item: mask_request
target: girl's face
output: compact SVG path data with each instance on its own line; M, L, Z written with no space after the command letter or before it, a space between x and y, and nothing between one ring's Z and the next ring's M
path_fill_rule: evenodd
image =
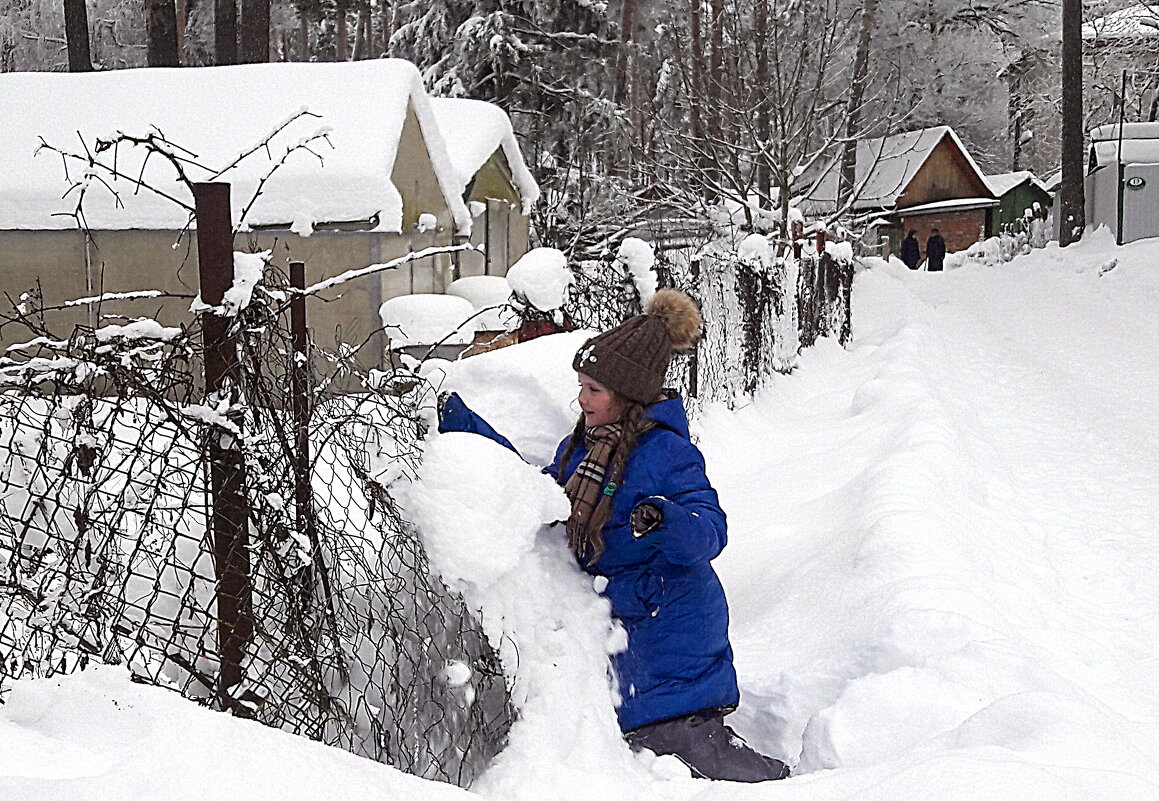
M616 393L599 382L582 373L578 373L579 389L578 402L581 408L586 426L590 428L618 421L622 417L626 407L624 402Z

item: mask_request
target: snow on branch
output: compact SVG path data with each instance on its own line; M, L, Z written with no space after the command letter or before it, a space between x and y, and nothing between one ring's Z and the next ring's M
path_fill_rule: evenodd
M395 269L404 264L439 254L469 251L482 251L481 247L468 243L459 245L431 247L409 253L403 256L384 263L370 265L366 267L349 270L338 275L307 287L302 290L290 290L298 294L309 296L345 283L352 280L387 270Z

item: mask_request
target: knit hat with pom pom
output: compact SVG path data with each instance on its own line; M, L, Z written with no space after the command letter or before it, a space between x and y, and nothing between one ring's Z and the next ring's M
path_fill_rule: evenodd
M694 302L681 291L664 288L656 293L644 313L588 340L575 356L572 365L573 369L590 377L629 400L645 404L653 402L659 395L673 352L690 349L700 335L702 318Z

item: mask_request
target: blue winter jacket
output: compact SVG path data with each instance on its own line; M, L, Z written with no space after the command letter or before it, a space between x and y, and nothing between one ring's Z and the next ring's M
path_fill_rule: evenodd
M617 716L624 732L646 724L710 708L736 706L739 696L728 636L728 609L723 589L710 563L726 545L726 519L705 473L703 457L690 440L686 412L679 396L650 405L645 412L658 425L641 436L626 465L624 480L614 494L609 518L604 528L605 551L595 563L581 565L590 573L608 578L602 592L628 633L628 649L613 658L622 700ZM643 538L634 538L630 525L631 511L644 500L657 505L663 513L663 525ZM460 427L463 416L439 430L470 430L485 434L494 430L478 417L470 426ZM569 478L587 452L582 442L562 469L562 480ZM560 460L568 442L565 437L546 471L559 481L561 472ZM461 400L452 397L458 414Z

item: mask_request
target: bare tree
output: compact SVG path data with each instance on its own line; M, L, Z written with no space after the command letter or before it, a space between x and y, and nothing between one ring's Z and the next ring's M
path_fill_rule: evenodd
M844 206L848 203L856 182L856 159L857 141L861 134L861 121L868 71L871 39L875 23L875 16L877 0L863 0L859 29L858 40L847 107L845 139L843 147L838 196L838 206Z
M1083 180L1083 74L1081 29L1082 25L1082 0L1062 0L1062 181L1059 192L1060 206L1060 246L1064 247L1080 240L1085 226L1085 200Z
M93 69L90 51L89 29L86 4L85 0L64 0L65 34L67 45L69 68L69 72L78 72L89 71Z

